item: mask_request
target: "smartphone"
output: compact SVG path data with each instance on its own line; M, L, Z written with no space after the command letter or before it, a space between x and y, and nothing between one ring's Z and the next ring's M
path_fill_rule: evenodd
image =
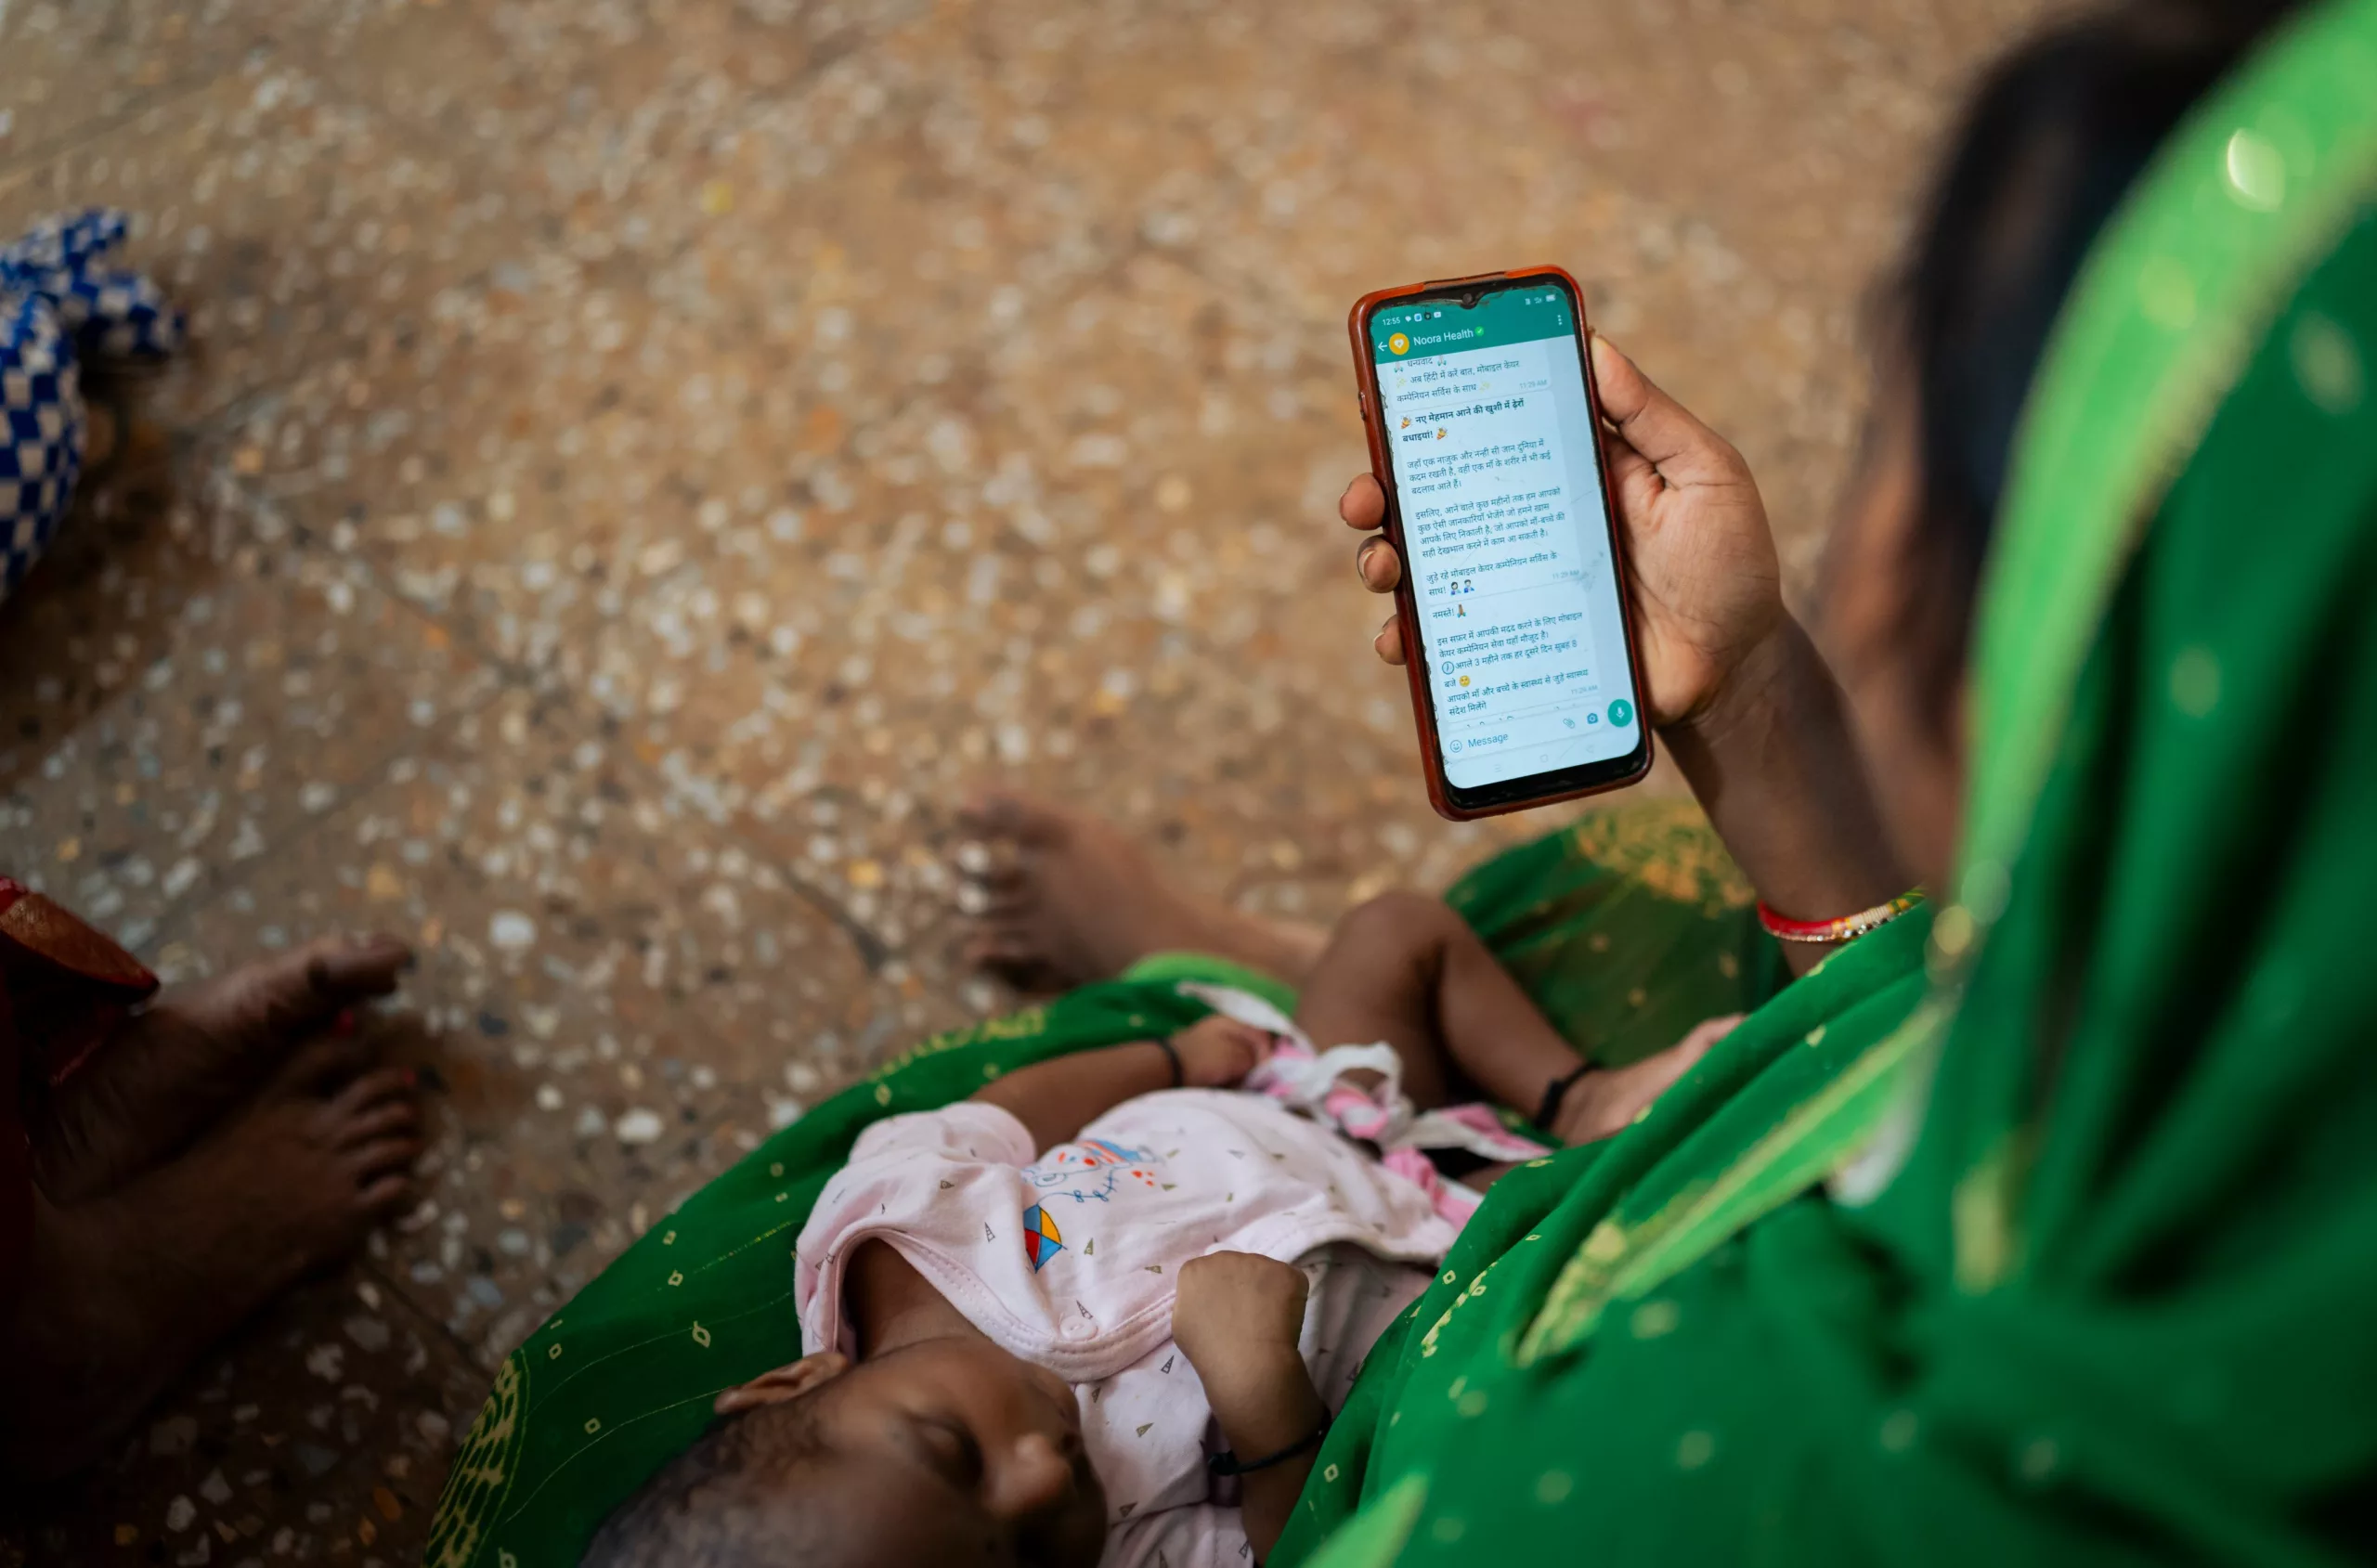
M1396 600L1432 805L1448 819L1471 820L1597 793L1641 780L1653 763L1635 642L1578 285L1565 270L1549 266L1381 290L1357 301L1348 319L1374 473L1386 494L1385 535L1404 562Z

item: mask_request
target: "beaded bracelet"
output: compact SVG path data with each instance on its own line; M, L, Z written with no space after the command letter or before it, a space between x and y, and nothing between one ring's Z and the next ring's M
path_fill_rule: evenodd
M1921 901L1920 892L1911 892L1879 905L1829 920L1801 921L1781 916L1761 900L1757 906L1759 920L1767 933L1780 940L1807 943L1834 943L1846 941L1865 934L1902 916Z

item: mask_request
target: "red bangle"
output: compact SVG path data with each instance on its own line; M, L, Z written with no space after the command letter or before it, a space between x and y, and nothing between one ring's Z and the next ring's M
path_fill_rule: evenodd
M1853 940L1900 917L1921 901L1920 892L1913 892L1851 914L1826 920L1802 921L1783 917L1762 901L1756 905L1761 926L1772 936L1780 940L1808 943L1836 943Z

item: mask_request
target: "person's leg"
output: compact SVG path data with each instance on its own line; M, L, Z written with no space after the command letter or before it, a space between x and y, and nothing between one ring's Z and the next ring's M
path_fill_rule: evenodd
M1318 927L1253 917L1170 885L1148 853L1110 823L1027 796L994 791L975 797L960 812L960 824L971 837L968 858L961 860L972 927L966 958L1029 992L1049 992L1115 977L1139 959L1160 952L1195 951L1230 959L1299 986L1328 939Z
M1384 1040L1395 1046L1403 1063L1405 1091L1422 1109L1444 1104L1463 1079L1492 1100L1532 1116L1552 1083L1580 1073L1586 1062L1551 1025L1464 922L1441 901L1413 892L1396 892L1360 905L1342 919L1301 991L1296 1020L1318 1047ZM1675 1046L1623 1069L1583 1071L1562 1095L1550 1131L1565 1145L1591 1142L1618 1131L1689 1068L1723 1031L1703 1028Z
M69 1206L37 1199L32 1256L17 1307L0 1326L0 1469L29 1481L61 1474L90 1459L205 1347L299 1277L343 1257L414 1198L409 1170L422 1147L409 1076L372 1066L372 1047L352 1038L321 1041L295 1054L257 1094L182 1153L104 1196Z
M1539 1101L1545 1084L1583 1066L1581 1058L1550 1026L1454 913L1439 900L1417 892L1397 890L1357 906L1341 919L1300 993L1296 1020L1318 1047L1385 1040L1403 1060L1405 1092L1423 1109L1453 1098L1462 1079L1497 1102L1531 1111Z
M223 975L168 991L146 1011L124 1022L69 1079L28 1109L34 1173L49 1200L67 1207L110 1191L187 1147L282 1064L298 1045L333 1025L342 1012L392 992L411 954L400 940L383 937L321 939Z

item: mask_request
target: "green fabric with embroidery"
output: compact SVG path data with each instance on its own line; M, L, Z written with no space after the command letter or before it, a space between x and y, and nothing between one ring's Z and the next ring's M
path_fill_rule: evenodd
M1665 1302L1638 1302L1624 1268L1648 1249L1717 1246L1721 1260L1740 1210L1792 1199L1822 1168L1734 1194L1718 1181L1745 1153L1788 1138L1878 1043L1893 1038L1924 996L1922 957L1929 911L1922 907L1835 955L1757 1010L1618 1139L1558 1153L1502 1178L1468 1226L1436 1282L1378 1346L1323 1449L1295 1520L1270 1562L1299 1563L1363 1501L1417 1480L1427 1487L1426 1538L1459 1562L1471 1550L1548 1550L1576 1546L1581 1518L1561 1505L1582 1496L1588 1476L1561 1456L1588 1446L1576 1439L1574 1352L1615 1308L1629 1328L1655 1341L1671 1326Z
M2377 0L2342 0L2299 16L2180 127L2088 260L2033 390L1976 635L1972 797L1955 890L1918 955L1912 920L1868 937L1760 1009L1643 1123L1578 1161L1574 1179L1506 1184L1487 1199L1441 1280L1371 1361L1273 1567L1453 1563L2347 1562L2377 1549L2366 1499L2377 1479L2377 1359L2367 1327L2377 1297L2377 986L2358 917L2377 882Z
M501 1366L488 1402L461 1445L424 1560L435 1568L550 1568L575 1563L604 1516L705 1428L715 1393L801 1354L791 1302L791 1243L819 1191L872 1121L960 1100L994 1074L1057 1055L1175 1032L1207 1011L1177 990L1183 981L1240 986L1291 1009L1294 992L1271 978L1201 954L1160 953L1135 965L1120 981L1082 988L1043 1007L934 1038L818 1107L686 1200L604 1271ZM1479 867L1448 895L1530 984L1553 1022L1580 1045L1626 1061L1675 1040L1703 1017L1753 1007L1779 967L1752 917L1747 891L1694 808L1648 801L1609 809Z

